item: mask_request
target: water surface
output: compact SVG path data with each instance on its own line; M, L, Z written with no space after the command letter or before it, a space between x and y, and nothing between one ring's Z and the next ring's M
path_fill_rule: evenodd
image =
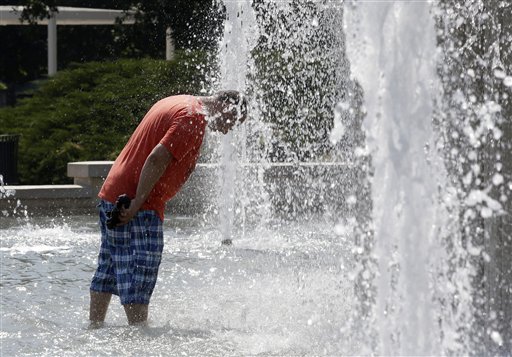
M105 329L87 330L88 301L88 287L95 268L99 238L96 217L83 216L55 220L42 218L25 221L3 218L0 231L2 272L1 329L2 355L42 355L46 356L109 355L278 355L348 354L356 347L343 337L353 293L350 279L346 237L335 235L330 224L316 222L285 224L273 223L264 228L245 228L245 234L239 233L232 248L220 246L221 235L216 228L202 224L200 220L183 217L166 220L164 227L165 243L164 256L150 310L150 326L146 328L129 327L117 297L113 297Z

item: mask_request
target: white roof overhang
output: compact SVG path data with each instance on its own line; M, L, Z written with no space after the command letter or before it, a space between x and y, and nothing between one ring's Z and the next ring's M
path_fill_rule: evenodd
M53 17L55 18L57 25L112 25L116 23L116 19L127 14L123 10L101 9L70 7L57 7L58 11L59 12L53 13ZM19 19L23 10L23 6L0 6L0 25L28 25L28 22L23 22ZM123 18L122 24L133 24L135 21L132 15ZM47 25L50 19L46 18L41 20L37 19L36 23L40 25Z

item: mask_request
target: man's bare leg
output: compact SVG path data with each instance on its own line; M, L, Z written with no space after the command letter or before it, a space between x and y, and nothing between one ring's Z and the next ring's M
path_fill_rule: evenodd
M123 305L128 321L129 325L138 325L143 326L147 325L148 313L148 304L127 304Z
M111 299L112 293L98 292L90 290L90 312L89 316L90 324L89 328L98 328L102 326L105 319L108 308Z

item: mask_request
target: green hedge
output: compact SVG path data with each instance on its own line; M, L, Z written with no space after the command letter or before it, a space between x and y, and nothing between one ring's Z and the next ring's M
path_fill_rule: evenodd
M62 71L42 85L32 97L21 101L16 107L0 109L0 134L21 134L19 153L19 174L21 184L53 184L70 182L66 175L67 163L73 161L96 160L114 160L145 113L154 102L166 96L182 93L198 94L210 85L207 79L212 67L208 54L197 52L180 52L173 61L148 60L122 60L114 62L98 62L76 65L67 70Z

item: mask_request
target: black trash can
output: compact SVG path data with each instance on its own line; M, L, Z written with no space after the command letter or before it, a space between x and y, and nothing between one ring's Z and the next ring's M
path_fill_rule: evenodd
M0 173L3 177L3 183L12 185L18 183L18 170L17 172L18 164L18 144L20 135L16 134L5 134L0 136Z

